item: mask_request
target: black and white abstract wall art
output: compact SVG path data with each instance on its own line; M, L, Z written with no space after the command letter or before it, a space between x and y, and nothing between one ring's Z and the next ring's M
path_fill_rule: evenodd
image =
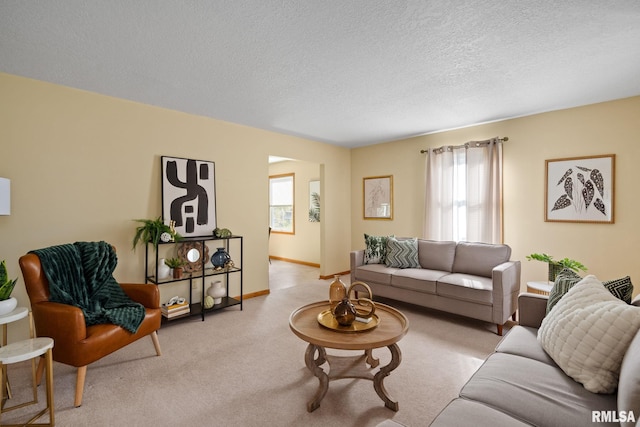
M591 156L546 160L545 210L545 222L577 222L614 223L614 209L615 153L605 155Z
M162 210L163 220L167 223L174 221L175 230L184 237L197 237L210 236L216 226L215 162L162 156L161 158L162 170Z

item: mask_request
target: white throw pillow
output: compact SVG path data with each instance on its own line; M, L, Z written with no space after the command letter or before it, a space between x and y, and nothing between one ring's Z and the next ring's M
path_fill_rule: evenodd
M640 308L625 303L612 295L594 275L588 275L574 286L557 303L543 320L538 332L538 340L544 349L565 373L584 386L588 390L595 393L611 393L616 390L622 361L631 341L640 327Z

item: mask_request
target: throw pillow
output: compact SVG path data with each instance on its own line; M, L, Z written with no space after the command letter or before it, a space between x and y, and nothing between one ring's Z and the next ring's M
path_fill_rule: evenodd
M586 390L596 393L613 393L617 387L622 360L632 340L640 328L640 308L625 303L612 295L595 276L589 275L572 287L543 320L538 332L538 340L543 348L566 374L584 386Z
M577 283L582 279L579 275L572 270L565 268L557 275L556 280L548 298L546 314L548 314L556 303ZM633 285L629 276L623 278L605 281L603 283L604 287L615 297L629 304L631 303L633 289Z
M557 275L553 286L549 294L547 305L546 314L548 314L558 301L577 283L583 278L571 269L564 268Z
M614 296L628 304L632 302L633 286L630 277L626 275L626 277L619 279L604 281L603 284Z
M417 238L412 238L399 240L394 237L390 237L387 241L387 250L385 263L387 267L402 268L420 268L418 257L418 243Z
M366 247L364 255L364 264L384 264L386 256L387 242L388 236L372 236L364 233Z

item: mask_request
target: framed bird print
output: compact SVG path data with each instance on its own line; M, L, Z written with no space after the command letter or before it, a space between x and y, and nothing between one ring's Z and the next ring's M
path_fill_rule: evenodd
M545 207L545 221L552 222L614 223L615 153L605 155L546 160Z

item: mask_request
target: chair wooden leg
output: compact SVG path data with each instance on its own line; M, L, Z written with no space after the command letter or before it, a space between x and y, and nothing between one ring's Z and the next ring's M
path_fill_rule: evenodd
M155 331L151 334L151 338L153 342L157 355L157 356L161 356L162 355L159 341L157 333L157 331Z
M76 387L75 400L74 404L76 408L77 407L81 406L82 402L83 392L85 381L87 368L86 364L85 366L79 367L77 373Z
M497 324L497 335L502 336L503 334L503 325Z

